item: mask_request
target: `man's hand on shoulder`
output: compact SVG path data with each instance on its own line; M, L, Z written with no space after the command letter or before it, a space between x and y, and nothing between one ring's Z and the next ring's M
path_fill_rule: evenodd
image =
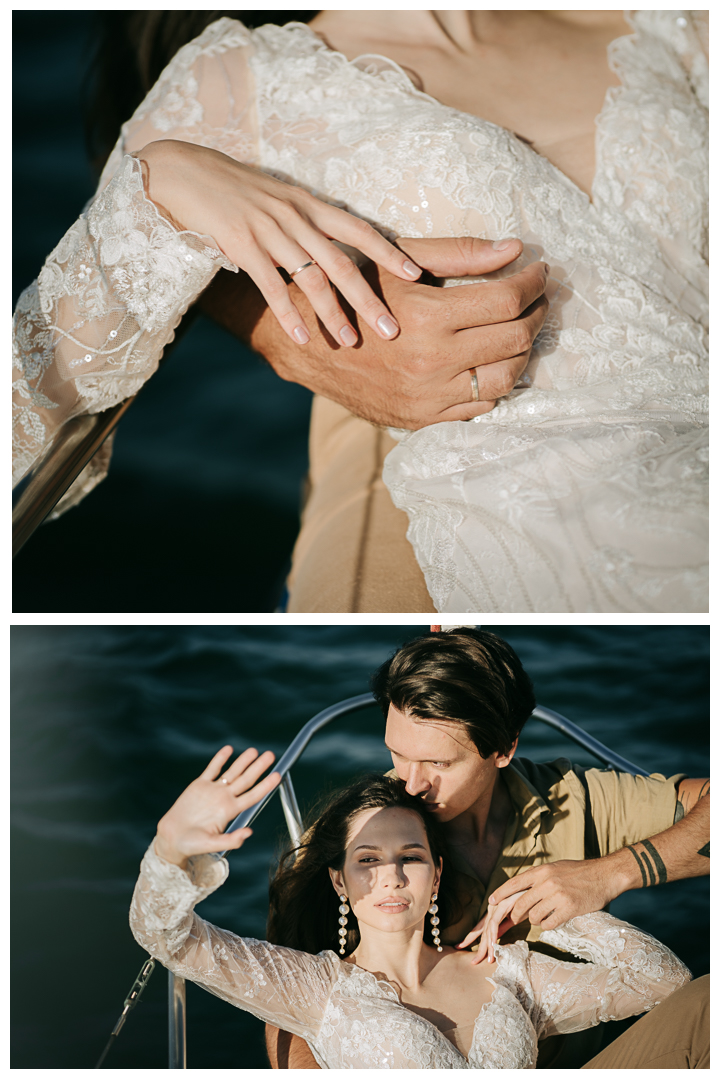
M458 947L466 947L482 932L475 962L482 960L491 943L496 940L511 926L517 925L527 919L544 930L552 930L574 917L602 909L616 897L631 889L661 885L669 881L709 874L709 779L688 779L678 783L678 803L684 815L667 829L649 838L637 841L600 858L584 860L561 860L530 868L509 879L488 898L488 913ZM511 902L520 889L525 890Z
M504 279L443 289L430 284L402 281L371 263L364 271L400 324L400 334L386 342L359 324L360 341L354 348L341 348L319 323L301 291L292 285L294 301L314 333L308 346L294 345L277 323L249 279L221 272L201 300L201 308L263 355L283 380L294 381L346 407L349 411L379 425L416 429L444 420L466 420L492 410L497 400L512 389L525 367L547 313L545 263L535 263ZM400 248L434 277L458 277L489 274L513 262L522 252L521 241L510 241L508 247L494 248L492 242L469 238L398 241ZM471 373L476 368L479 401L474 400Z
M612 890L603 859L589 860L562 860L534 867L511 878L493 892L488 899L488 913L457 947L465 948L481 934L481 939L473 963L478 963L492 954L492 947L510 927L518 925L526 920L544 930L555 929L573 917L602 909L619 893Z

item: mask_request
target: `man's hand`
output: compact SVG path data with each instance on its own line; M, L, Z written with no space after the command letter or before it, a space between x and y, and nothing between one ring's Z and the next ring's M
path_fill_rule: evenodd
M520 889L525 890L505 914L509 925L516 925L526 919L545 930L554 929L574 916L600 910L619 893L610 889L605 859L589 860L563 860L534 867L515 876L496 889L488 900L489 907L499 906Z
M534 867L509 879L488 898L488 905L499 905L521 888L526 889L507 913L508 925L516 925L526 919L545 930L555 929L572 917L599 910L625 891L709 873L709 825L710 809L709 780L685 780L679 784L678 800L687 810L686 816L665 831L600 858L588 860L563 860Z
M466 420L491 410L499 397L509 393L527 364L534 340L547 315L545 263L536 263L505 279L445 289L400 280L372 263L364 270L371 284L378 289L402 329L393 341L383 341L358 324L360 339L355 348L341 350L317 320L304 295L292 285L292 298L313 332L310 344L296 347L283 332L248 279L237 281L238 276L221 273L201 300L202 309L263 355L283 379L296 382L346 407L349 411L379 425L415 429L444 420ZM419 265L437 277L485 276L507 265L522 253L522 243L516 240L500 251L489 242L468 237L430 240L401 240L398 245ZM471 373L476 367L480 401L473 401Z

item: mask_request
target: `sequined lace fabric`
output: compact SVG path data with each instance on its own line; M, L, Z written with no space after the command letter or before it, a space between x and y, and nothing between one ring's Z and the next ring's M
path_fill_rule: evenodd
M409 536L437 610L464 612L706 612L707 324L707 30L704 12L642 11L627 13L628 33L611 44L608 61L622 84L609 90L597 123L596 170L591 199L515 134L427 97L394 62L372 55L349 61L329 49L303 24L253 30L223 18L179 52L121 134L93 203L63 239L17 307L15 341L16 479L28 471L59 424L79 413L100 411L133 393L153 372L183 313L227 261L211 238L177 232L146 199L139 163L127 154L162 136L202 143L294 183L372 222L389 236L520 236L526 247L524 262L541 258L550 264L551 309L520 384L476 422L439 424L414 432L393 432L399 442L386 459L384 478L395 504L409 515ZM103 474L103 462L78 480L65 505L78 500Z
M560 961L529 949L525 941L498 948L492 996L479 1010L467 1059L432 1023L403 1006L393 985L325 950L316 956L233 934L200 919L192 908L222 884L228 874L227 860L205 855L192 859L187 872L157 857L152 844L143 860L131 907L130 924L137 942L174 973L195 982L217 996L265 1021L304 1037L321 1068L440 1068L535 1068L538 1038L581 1030L607 1020L624 1018L649 1010L691 979L690 973L674 954L652 937L604 912L574 918L554 931L543 931L541 939L589 962L582 964Z

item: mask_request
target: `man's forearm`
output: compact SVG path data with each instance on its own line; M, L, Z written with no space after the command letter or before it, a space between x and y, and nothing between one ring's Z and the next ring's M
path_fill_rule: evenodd
M632 844L613 853L600 860L612 883L613 898L628 890L660 884L670 881L709 874L710 793L699 799L685 817L663 832Z

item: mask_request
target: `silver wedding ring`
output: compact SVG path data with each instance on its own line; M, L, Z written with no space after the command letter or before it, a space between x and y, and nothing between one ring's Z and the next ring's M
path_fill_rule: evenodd
M470 371L472 391L472 399L475 403L480 400L479 390L476 369L472 368Z
M315 260L313 258L307 262L303 264L294 271L288 275L293 278L301 272L306 269L313 265L317 265Z

